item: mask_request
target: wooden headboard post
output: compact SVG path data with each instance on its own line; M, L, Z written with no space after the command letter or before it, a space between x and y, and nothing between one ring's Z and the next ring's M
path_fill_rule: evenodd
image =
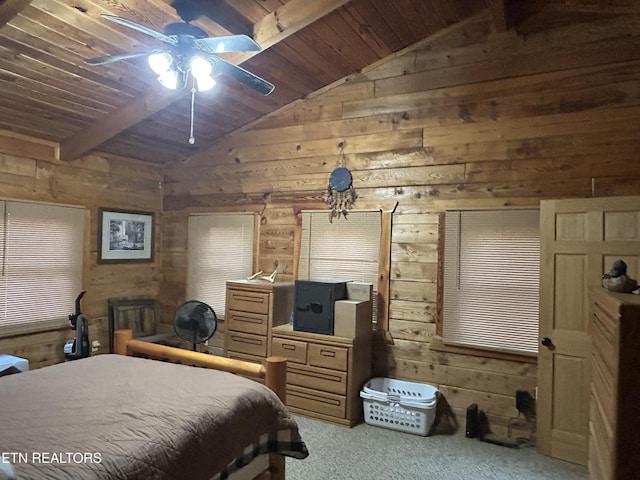
M116 354L127 355L127 345L129 341L133 339L133 331L129 329L120 329L114 331L114 347L113 352Z
M286 401L286 383L287 361L286 357L280 357L274 356L266 358L265 363L265 385L275 392L284 404Z

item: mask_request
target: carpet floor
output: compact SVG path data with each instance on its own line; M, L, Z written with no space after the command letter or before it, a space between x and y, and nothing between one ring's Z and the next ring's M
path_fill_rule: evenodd
M424 437L365 424L349 428L301 416L296 416L301 434L308 447L310 454L305 460L286 459L287 480L350 480L361 479L400 480L424 480L428 479L445 480L583 480L588 477L586 467L537 454L534 447L509 448L466 438L462 428L451 434L437 434Z

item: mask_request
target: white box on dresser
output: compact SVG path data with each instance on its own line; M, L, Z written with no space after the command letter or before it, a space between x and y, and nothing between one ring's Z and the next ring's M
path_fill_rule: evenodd
M334 335L349 338L354 338L372 332L372 310L370 301L352 300L339 300L334 303Z
M347 292L347 299L352 300L366 301L370 301L373 306L373 284L369 283L352 281L346 284Z

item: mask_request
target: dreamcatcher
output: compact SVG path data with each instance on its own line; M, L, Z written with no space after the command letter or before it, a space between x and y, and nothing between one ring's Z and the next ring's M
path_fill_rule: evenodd
M352 207L357 197L354 189L352 185L352 176L349 170L343 167L337 167L331 174L329 180L327 194L326 203L331 209L329 217L331 223L333 218L343 216L346 220L348 212Z

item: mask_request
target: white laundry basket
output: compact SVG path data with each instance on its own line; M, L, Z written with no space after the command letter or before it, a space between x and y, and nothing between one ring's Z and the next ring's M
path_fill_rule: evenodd
M360 395L363 400L364 420L368 424L423 436L427 435L434 421L437 401L437 390L433 385L398 380L382 377L378 377L370 379L361 390Z

